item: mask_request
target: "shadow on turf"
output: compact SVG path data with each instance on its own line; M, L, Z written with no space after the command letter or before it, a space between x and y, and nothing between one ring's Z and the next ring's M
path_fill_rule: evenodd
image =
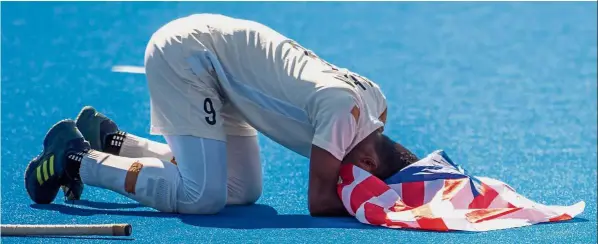
M239 229L257 229L280 228L330 228L361 229L382 228L362 224L351 217L319 218L312 217L304 214L280 214L273 208L267 205L257 204L249 206L230 206L217 215L187 215L163 213L151 210L131 210L132 208L143 207L135 203L120 204L122 203L105 203L80 200L65 205L59 204L32 204L31 207L36 209L57 211L63 214L81 216L104 215L136 216L145 217L172 218L177 218L189 225L205 227Z
M143 217L176 218L189 225L204 227L238 229L258 229L281 228L332 228L355 229L364 229L383 228L385 227L371 226L360 223L352 217L336 217L318 218L303 214L280 214L273 208L267 205L257 204L249 206L233 206L225 208L222 212L217 215L189 215L162 213L152 210L128 210L133 208L144 207L136 203L104 203L81 200L70 203L72 205L50 204L32 204L31 208L56 211L65 214L81 216L104 215L136 216ZM565 222L557 222L561 224L584 222L588 222L587 219L579 218L575 218ZM429 232L424 230L403 229L408 231ZM473 234L476 232L459 232ZM79 206L86 207L81 209Z

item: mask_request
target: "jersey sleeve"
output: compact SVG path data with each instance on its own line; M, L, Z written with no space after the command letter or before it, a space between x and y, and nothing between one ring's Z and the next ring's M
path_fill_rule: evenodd
M343 159L356 136L357 130L357 118L359 114L359 109L352 97L342 97L337 99L327 99L324 105L320 106L315 115L314 124L315 132L312 144L326 150L339 160Z

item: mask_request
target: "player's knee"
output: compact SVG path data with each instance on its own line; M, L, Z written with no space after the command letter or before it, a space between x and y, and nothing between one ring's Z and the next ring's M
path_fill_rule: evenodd
M179 207L178 212L182 214L200 214L205 215L216 214L220 212L225 206L226 202L225 198L217 198L213 199L202 199L201 201L182 204Z
M184 214L217 214L225 207L227 199L226 192L226 187L214 187L206 186L202 193L194 190L188 190L184 191L183 195L179 199L178 212Z
M247 205L254 204L261 197L262 193L262 184L254 184L256 185L242 187L242 190L236 191L229 190L228 200L227 204L232 205Z
M241 204L252 204L256 202L261 197L262 193L262 185L260 184L255 186L254 186L247 190L242 196L241 201L242 199Z
M260 185L256 187L254 187L243 195L242 202L241 204L254 204L262 195L262 186Z

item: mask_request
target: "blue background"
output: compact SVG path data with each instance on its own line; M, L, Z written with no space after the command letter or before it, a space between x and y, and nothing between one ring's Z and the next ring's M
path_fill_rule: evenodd
M183 242L298 243L489 243L547 242L552 243L596 243L597 113L597 25L596 2L576 3L440 3L413 2L375 3L269 3L79 2L48 3L4 2L1 6L2 90L1 159L2 223L132 223L134 240L140 242L179 243ZM50 126L61 119L74 117L83 105L92 105L114 119L125 131L148 137L149 119L148 93L143 75L110 72L112 65L142 65L145 45L153 31L172 19L200 12L219 13L261 22L296 40L330 62L353 70L379 83L386 93L389 104L388 133L421 157L441 147L457 162L476 175L495 177L509 183L529 198L545 204L568 205L584 199L587 203L586 211L574 221L485 233L440 233L367 227L350 218L310 218L306 206L306 193L308 161L260 136L265 177L264 193L257 206L230 208L218 216L187 216L157 213L110 191L87 187L83 200L71 206L58 197L54 205L32 205L23 187L23 175L27 162L40 151L43 136ZM2 243L47 242L46 238L2 238ZM94 242L100 238L51 238L58 242Z

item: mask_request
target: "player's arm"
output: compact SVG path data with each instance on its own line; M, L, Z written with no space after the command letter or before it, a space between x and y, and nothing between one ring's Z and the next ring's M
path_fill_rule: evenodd
M337 184L342 160L351 144L356 136L358 109L352 97L344 96L329 96L329 98L335 98L324 101L320 104L319 109L315 116L314 123L315 132L310 156L308 196L309 211L312 216L331 216L348 215L337 192Z
M308 202L310 214L313 216L343 216L348 214L337 193L337 186L339 171L342 162L339 160L329 152L315 145L312 145L309 170Z

